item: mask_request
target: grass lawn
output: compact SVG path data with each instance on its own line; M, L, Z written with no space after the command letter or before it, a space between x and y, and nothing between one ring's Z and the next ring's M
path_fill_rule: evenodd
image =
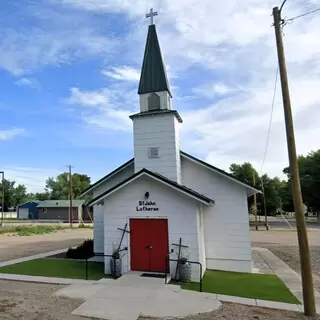
M0 273L19 274L25 275L40 276L55 277L64 278L81 279L85 279L85 261L72 260L66 259L55 259L46 258L40 259L32 260L15 264L10 266L0 267ZM104 266L103 262L98 262L88 261L88 280L97 280L107 276L104 275Z
M25 226L12 226L8 227L0 228L0 234L9 233L11 233L16 234L20 236L24 236L37 235L50 233L66 229L67 227L59 225L27 225Z
M203 291L205 292L250 298L283 302L299 304L299 302L279 278L273 275L268 275L244 273L207 270L205 273L203 280ZM183 283L181 288L199 291L199 283Z

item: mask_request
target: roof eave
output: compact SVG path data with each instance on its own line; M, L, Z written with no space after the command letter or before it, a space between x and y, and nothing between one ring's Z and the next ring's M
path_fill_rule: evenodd
M92 191L101 184L103 183L114 176L115 175L130 165L134 162L134 158L132 158L126 162L125 163L109 173L110 174L105 175L105 176L94 183L86 189L80 194L80 197L82 197L89 193L91 191Z
M183 121L178 111L174 110L159 110L155 111L147 111L136 113L128 117L132 120L135 118L148 116L159 115L164 114L162 115L169 114L174 114L177 119L180 122L178 123L182 123Z
M252 188L247 188L247 197L249 197L255 194L262 194L262 191L258 189Z
M226 172L211 165L199 159L194 157L187 153L180 150L180 155L207 168L239 184L243 186L248 190L250 190L254 191L251 195L255 194L256 193L261 193L261 190L257 189L254 187L236 179Z
M99 203L100 202L104 199L112 194L125 185L128 184L143 175L146 175L168 186L173 188L182 193L198 201L207 205L211 205L214 204L214 200L211 199L205 196L199 195L201 194L197 195L194 190L193 192L191 189L189 191L184 189L184 186L175 185L174 182L170 183L170 180L165 178L166 177L161 178L160 175L155 174L151 172L146 169L142 169L137 173L125 180L119 183L119 184L108 190L104 193L91 200L88 204L88 206L92 206Z

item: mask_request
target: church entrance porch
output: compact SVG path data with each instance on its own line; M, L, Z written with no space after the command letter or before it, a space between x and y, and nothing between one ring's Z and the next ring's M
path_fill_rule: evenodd
M136 271L159 272L165 273L167 268L166 267L167 262L166 258L169 251L168 238L168 224L167 219L148 219L130 218L130 260L131 270Z

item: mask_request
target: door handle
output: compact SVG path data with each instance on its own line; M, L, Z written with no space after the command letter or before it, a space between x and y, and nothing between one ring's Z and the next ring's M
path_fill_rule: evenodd
M152 250L152 245L149 245L145 247L148 248L146 249Z

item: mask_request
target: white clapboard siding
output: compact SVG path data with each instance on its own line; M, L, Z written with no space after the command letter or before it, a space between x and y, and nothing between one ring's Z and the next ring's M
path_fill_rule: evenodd
M121 189L115 193L106 198L104 208L104 233L105 231L104 246L105 254L112 254L112 243L118 244L122 233L116 228L123 228L129 221L130 217L151 218L164 218L168 219L169 251L172 249L177 250L177 247L172 246L172 243L178 243L180 236L183 240L183 243L188 245L189 259L199 262L199 245L201 248L201 236L199 236L198 217L198 209L199 205L198 201L192 199L148 177L141 177ZM144 195L147 190L150 195L149 200L154 201L159 208L159 211L150 211L144 212L135 210L139 201L144 199ZM130 271L130 249L123 259L123 272ZM199 270L196 265L193 269L193 280L199 281ZM130 247L129 239L130 235L126 232L122 245ZM105 269L105 273L110 273L109 258L106 258ZM171 274L175 271L175 263L170 263ZM178 256L174 253L170 255L175 259Z
M94 221L93 219L94 233L94 252L97 253L103 253L104 251L104 222L103 205L95 205L93 208L93 215Z
M191 161L185 157L181 157L182 177L182 183L190 188L211 198L216 202L213 206L204 208L204 235L206 259L206 264L208 269L217 269L235 271L251 272L251 243L249 227L249 220L247 204L246 189L242 186L235 183L225 177Z
M96 205L93 207L94 225L94 253L104 253L104 222L103 205ZM128 178L134 174L134 167L133 163L128 166L107 180L98 185L93 191L93 196L94 198L98 196L107 190L113 187L124 180Z
M135 173L144 168L163 175L179 183L181 178L180 169L180 157L179 134L179 123L176 116L172 113L154 116L147 116L133 119L134 143ZM149 148L159 148L159 158L149 158L148 153Z

